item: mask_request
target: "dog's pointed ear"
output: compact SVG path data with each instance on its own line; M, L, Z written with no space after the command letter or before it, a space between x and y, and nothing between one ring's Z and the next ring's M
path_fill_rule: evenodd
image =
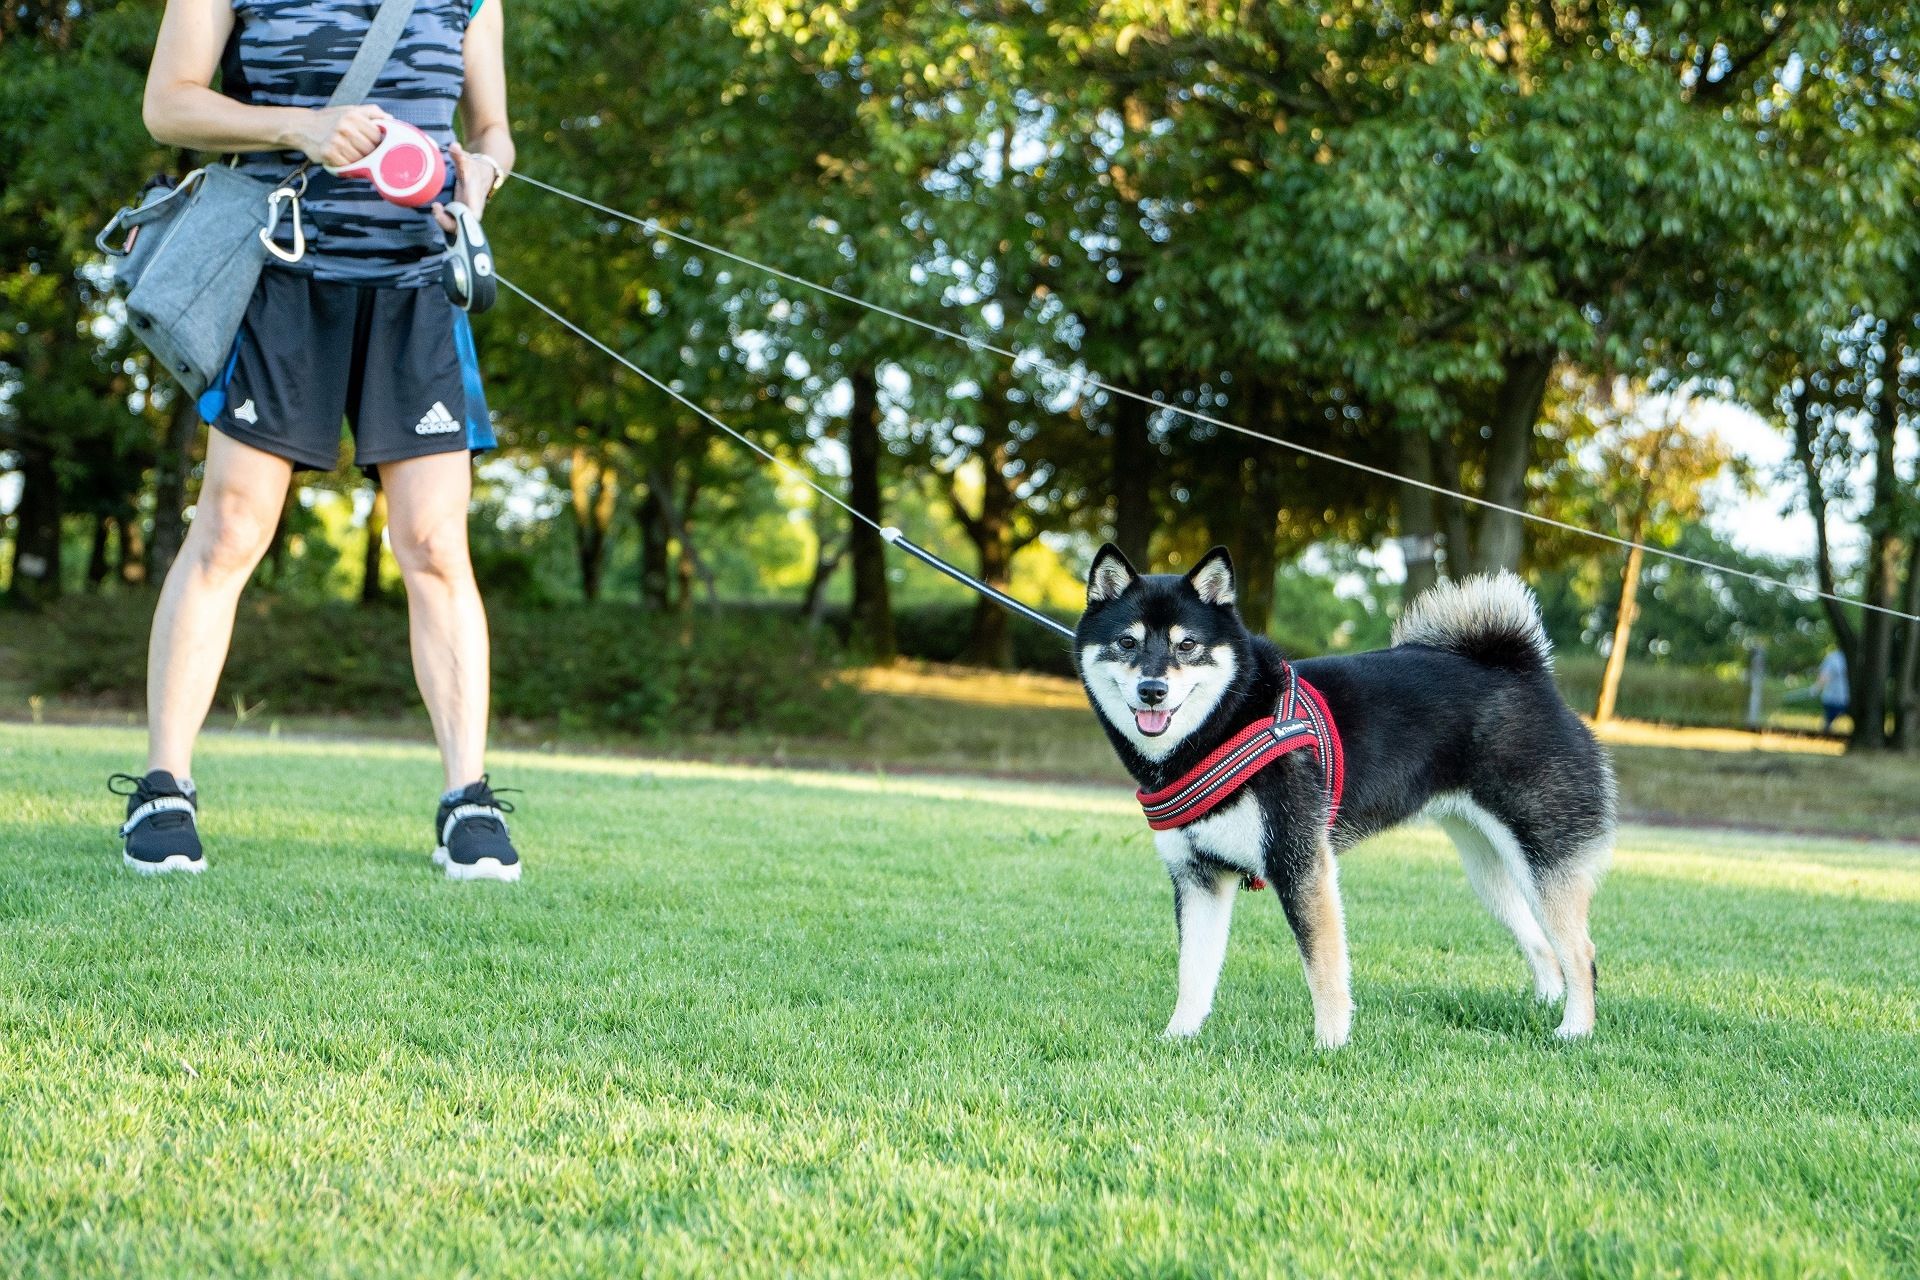
M1125 556L1115 545L1110 542L1102 545L1095 557L1087 581L1087 603L1091 605L1115 599L1138 581L1139 576Z
M1216 546L1206 554L1185 577L1203 603L1220 606L1232 606L1236 600L1235 579L1229 551L1223 546Z

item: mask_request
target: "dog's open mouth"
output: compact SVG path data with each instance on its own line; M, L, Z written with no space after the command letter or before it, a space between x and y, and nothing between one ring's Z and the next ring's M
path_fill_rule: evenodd
M1133 709L1137 729L1145 736L1157 736L1165 732L1171 720L1173 709L1154 708L1154 709Z

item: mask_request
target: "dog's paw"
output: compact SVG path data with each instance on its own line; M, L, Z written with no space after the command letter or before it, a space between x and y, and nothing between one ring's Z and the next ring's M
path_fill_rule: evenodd
M1315 1032L1315 1045L1317 1049L1330 1051L1340 1049L1346 1046L1350 1038L1350 1026L1343 1026L1336 1028L1317 1028Z
M1563 1041L1577 1041L1587 1039L1592 1035L1593 1027L1592 1022L1576 1023L1570 1019L1563 1022L1553 1033L1556 1039Z
M1163 1031L1162 1038L1170 1040L1180 1040L1191 1039L1199 1033L1206 1019L1206 1014L1196 1016L1186 1015L1176 1012Z
M1349 1042L1352 1020L1352 1008L1348 1007L1324 1017L1317 1017L1315 1024L1315 1039L1316 1047L1323 1050L1332 1050L1344 1047Z

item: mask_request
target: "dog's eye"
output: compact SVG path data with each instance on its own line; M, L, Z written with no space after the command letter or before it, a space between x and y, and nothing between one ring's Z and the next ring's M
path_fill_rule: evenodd
M1132 651L1138 647L1138 640L1133 636L1129 634L1120 636L1116 643L1119 648L1124 651Z
M1183 654L1190 654L1199 648L1198 643L1194 639L1186 638L1180 641L1177 646L1177 650Z

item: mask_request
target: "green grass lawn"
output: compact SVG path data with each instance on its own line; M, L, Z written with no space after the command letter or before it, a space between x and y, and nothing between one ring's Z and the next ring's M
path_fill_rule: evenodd
M1524 969L1433 831L1413 828L1354 852L1344 870L1359 1011L1351 1047L1316 1053L1298 959L1270 893L1245 900L1214 1021L1193 1044L1158 1039L1172 999L1174 946L1167 889L1126 792L721 768L527 753L501 757L496 780L527 789L516 827L530 862L522 885L450 885L426 864L436 766L419 747L212 737L199 763L213 869L199 879L140 880L120 870L104 774L138 759L128 730L0 727L0 1275L377 1274L704 1274L1913 1275L1920 1272L1920 854L1868 845L1631 829L1593 916L1601 969L1601 1031L1588 1045L1554 1044L1555 1015L1526 998Z

